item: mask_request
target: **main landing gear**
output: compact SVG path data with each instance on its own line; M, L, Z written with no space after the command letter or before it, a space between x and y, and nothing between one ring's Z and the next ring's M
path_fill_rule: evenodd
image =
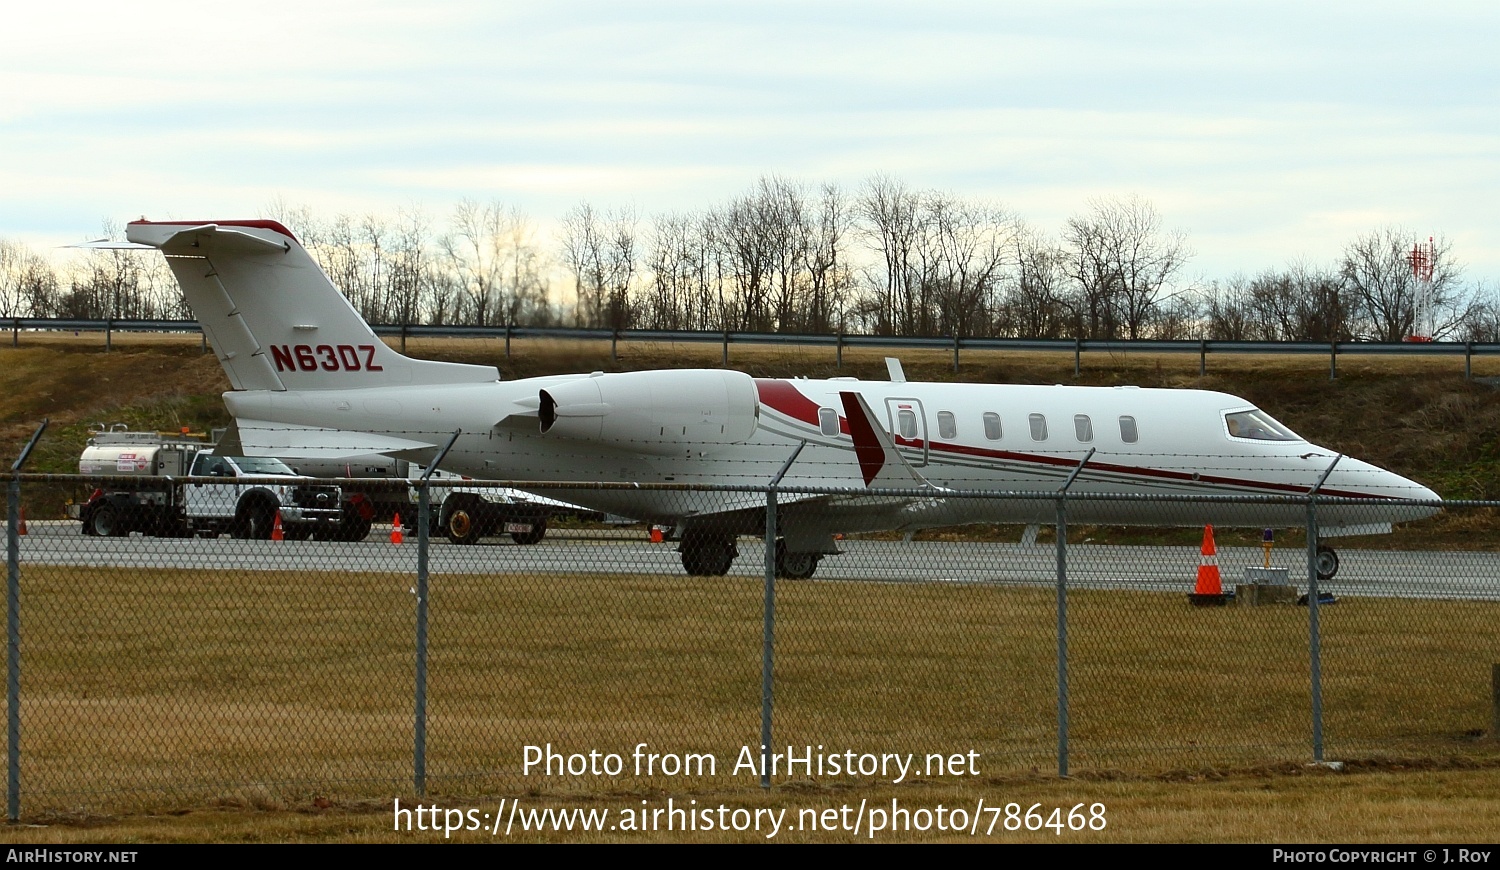
M793 579L808 579L814 575L822 554L811 552L792 552L788 550L784 540L778 540L776 547L776 573L778 577Z
M738 554L735 536L726 533L690 530L684 534L679 549L684 568L691 576L723 576L728 572ZM813 576L821 558L820 552L789 552L784 541L778 540L776 548L776 573L778 577L793 579L806 579Z
M727 573L738 553L734 535L725 533L690 529L684 533L679 549L684 568L691 576L722 576Z
M1316 563L1318 578L1322 580L1332 579L1338 572L1340 564L1338 554L1333 548L1319 543L1316 554Z

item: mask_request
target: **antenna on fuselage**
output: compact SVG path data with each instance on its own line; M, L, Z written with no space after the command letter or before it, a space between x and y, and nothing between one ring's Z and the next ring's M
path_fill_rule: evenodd
M906 383L906 378L899 358L887 357L885 359L890 380L894 383Z

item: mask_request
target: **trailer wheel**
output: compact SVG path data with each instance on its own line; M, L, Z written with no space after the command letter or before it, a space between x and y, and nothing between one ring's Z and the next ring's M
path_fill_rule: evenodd
M448 538L453 544L475 544L481 539L480 523L477 514L477 500L469 497L450 497L445 505L446 512L443 527Z
M118 509L112 505L105 504L99 506L92 512L89 522L89 528L92 534L101 537L109 537L122 536L126 533Z

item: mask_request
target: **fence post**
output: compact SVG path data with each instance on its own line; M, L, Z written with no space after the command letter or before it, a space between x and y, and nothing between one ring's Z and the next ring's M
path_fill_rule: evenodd
M426 739L428 592L429 575L428 556L430 513L429 484L426 474L418 483L417 548L417 576L416 667L414 694L414 789L418 796L425 796L426 765L425 760Z
M842 369L842 354L844 343L844 333L841 326L836 335L836 369Z
M1206 356L1207 352L1206 345L1206 340L1200 339L1199 344L1199 353L1200 359L1199 376L1202 377L1206 376Z
M1077 378L1081 376L1081 339L1075 338L1074 347L1075 364L1074 377Z
M418 796L425 796L426 762L428 617L429 607L430 478L460 436L462 430L455 430L446 443L430 461L418 482L417 546L417 619L415 640L416 654L414 697L414 788Z
M1472 369L1471 365L1473 350L1473 342L1470 341L1465 343L1465 381L1472 380Z
M774 642L774 621L777 521L777 492L774 483L767 489L765 545L765 573L763 607L763 631L761 709L761 769L760 784L763 789L770 789L770 758L772 737Z
M953 341L953 363L955 375L960 371L960 339L956 332Z
M1330 343L1330 372L1329 377L1330 381L1336 380L1336 367L1337 345L1335 340Z
M1309 575L1309 589L1308 594L1310 645L1310 682L1314 761L1320 763L1324 760L1323 707L1322 698L1320 616L1319 611L1318 540L1316 514L1316 495L1344 454L1338 454L1309 491L1307 503L1307 551Z
M1057 702L1058 718L1058 768L1060 777L1068 777L1068 674L1066 596L1067 588L1066 555L1067 526L1066 505L1067 491L1098 448L1091 448L1071 473L1057 493L1056 506L1056 556L1057 670L1058 692Z
M7 712L7 818L13 822L18 821L20 812L20 589L19 552L20 470L48 425L48 420L44 419L11 467L12 476L8 487L7 508Z
M508 361L511 358L512 323L507 322L505 329L505 356Z
M19 553L18 522L20 495L19 477L13 473L8 489L7 506L7 754L7 818L14 823L19 819L20 780L19 773L20 691L19 644Z

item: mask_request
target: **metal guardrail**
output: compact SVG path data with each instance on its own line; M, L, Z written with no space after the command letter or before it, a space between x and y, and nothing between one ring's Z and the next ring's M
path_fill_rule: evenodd
M1272 354L1329 356L1331 377L1336 376L1337 357L1347 355L1430 356L1463 356L1466 378L1472 376L1472 357L1500 355L1500 342L1249 341L1137 339L1133 340L937 337L681 330L410 324L374 324L371 329L380 336L399 336L404 350L406 338L487 338L505 341L507 356L513 339L569 339L611 342L612 358L619 342L678 342L722 345L726 365L731 344L761 344L835 348L841 365L843 348L933 349L952 350L955 370L959 368L961 351L1020 351L1073 353L1078 374L1084 353L1175 353L1200 355L1200 373L1206 373L1207 356L1218 354ZM197 321L163 320L29 318L7 318L0 321L11 329L15 347L22 331L105 331L107 349L113 332L169 332L202 334Z

